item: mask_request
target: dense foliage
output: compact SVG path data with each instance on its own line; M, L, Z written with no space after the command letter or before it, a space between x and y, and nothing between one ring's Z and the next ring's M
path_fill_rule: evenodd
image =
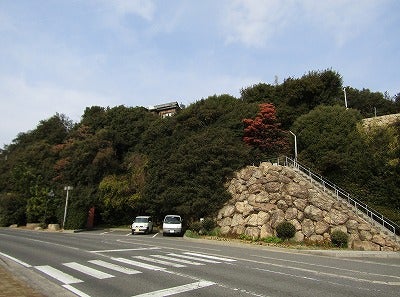
M396 221L400 223L400 164L400 124L368 130L361 128L361 118L400 112L399 95L392 99L383 94L346 87L349 110L344 108L342 78L332 69L320 72L311 72L300 78L288 78L282 84L272 85L262 83L242 89L240 99L229 95L211 96L193 103L172 117L161 118L142 107L87 107L79 123L73 123L60 113L40 122L35 129L18 135L13 142L0 151L0 225L23 224L27 222L62 223L66 194L65 187L70 186L66 228L85 228L89 208L95 207L95 225L104 224L110 225L129 224L135 215L148 213L160 221L166 213L179 213L189 225L203 217L212 217L229 197L224 185L235 171L244 166L285 154L293 155L293 139L288 133L289 129L297 135L300 161L325 176Z
M285 221L278 224L278 226L276 228L277 237L281 239L286 240L293 238L295 236L296 230L295 226L291 223L287 221Z

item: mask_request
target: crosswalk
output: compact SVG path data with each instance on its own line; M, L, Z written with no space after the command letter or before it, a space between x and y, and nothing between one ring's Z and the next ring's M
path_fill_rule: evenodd
M210 264L215 264L228 263L237 261L233 259L215 256L201 253L184 252L182 253L166 253L152 254L144 256L132 256L128 258L118 257L111 257L105 261L97 259L86 261L82 263L74 262L60 263L57 268L47 265L37 266L33 266L35 269L48 276L55 279L65 285L71 285L84 282L84 276L101 280L112 278L118 276L119 274L128 275L140 274L147 270L156 271L166 271L171 268L183 268L189 266L198 266ZM66 267L68 272L62 271Z

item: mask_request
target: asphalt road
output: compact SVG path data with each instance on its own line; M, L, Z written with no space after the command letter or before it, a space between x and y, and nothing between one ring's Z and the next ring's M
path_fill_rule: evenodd
M129 231L97 231L74 233L32 231L17 229L0 229L0 257L13 261L24 270L30 273L29 279L37 286L41 286L48 296L115 296L121 297L128 296L206 296L353 296L369 297L376 296L400 296L400 257L386 258L370 256L357 258L354 254L345 254L340 257L310 253L267 247L188 239L180 237L164 237L160 234L140 235L131 235Z

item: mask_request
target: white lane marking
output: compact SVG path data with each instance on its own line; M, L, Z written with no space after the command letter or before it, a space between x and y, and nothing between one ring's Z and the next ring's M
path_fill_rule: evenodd
M199 257L195 257L187 255L178 254L172 253L167 254L170 256L172 256L186 259L199 261L209 263L213 263L218 264L216 263L221 263L221 262L213 260L207 259L200 259Z
M111 258L112 260L121 262L127 264L128 264L139 267L151 270L159 271L161 270L165 270L166 268L161 267L148 264L143 263L128 259L124 258Z
M139 256L137 256L133 257L142 260L151 262L164 265L175 267L177 268L186 267L185 265L178 264L161 260L157 259L154 259L149 257Z
M340 278L358 282L365 282L369 283L387 285L400 286L400 282L391 282L374 280L368 279L364 279L356 277L349 276L336 274L313 270L283 265L268 263L269 266L273 266L283 268L301 271L301 272L305 272L315 274L319 276L322 275L330 277ZM259 271L263 271L280 274L284 274L285 273L270 270L266 269L256 268L252 268ZM292 274L286 274L288 275L297 277L302 278L314 279L315 278L306 277L303 275L300 276Z
M233 259L226 258L214 256L204 254L188 252L186 252L183 254L191 255L199 257L203 257L205 258L217 260L221 261L230 262L234 262L237 260Z
M193 283L179 286L160 290L147 293L133 296L131 297L158 297L169 296L177 294L194 290L210 286L215 284L215 283L208 281L203 281L205 280Z
M47 265L43 265L45 266L35 266L36 269L61 282L67 285L76 283L80 283L83 282L83 281L52 267Z
M176 262L185 264L194 265L203 265L205 264L197 262L181 259L177 259L179 258L172 257L161 255L151 255L151 257L154 257L167 260Z
M335 270L344 271L352 273L358 273L366 275L381 276L379 277L395 278L400 279L400 276L389 275L385 274L380 274L369 272L362 271L349 269L332 266L318 264L314 264L301 261L290 260L277 258L262 256L256 256L254 257L259 257L264 259L268 259L277 261L293 263L300 264L304 264L310 266L326 268Z
M91 260L87 262L89 262L97 265L103 267L116 271L126 274L130 274L129 275L141 273L140 271L132 269L118 265L100 260Z
M18 259L6 254L0 252L0 255L5 257L15 262L19 263L19 264L24 266L28 268L32 267L31 265Z
M76 295L80 297L91 297L91 296L86 294L79 290L75 288L70 285L62 285L64 288L72 292Z
M90 251L88 252L95 253L99 253L116 252L133 251L150 250L157 250L161 248L157 247L144 247L142 248L138 248L122 249L104 250L98 250Z
M63 265L83 273L99 279L104 279L114 277L114 275L109 274L92 268L85 266L75 262L71 262L67 263L63 263Z
M154 238L160 233L156 233L151 237Z

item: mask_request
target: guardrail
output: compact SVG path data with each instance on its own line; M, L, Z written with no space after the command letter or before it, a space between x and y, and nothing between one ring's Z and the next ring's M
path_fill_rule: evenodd
M288 157L284 157L283 165L292 167L302 172L309 177L311 182L315 182L322 186L324 191L328 190L338 199L344 200L346 202L355 209L356 213L361 212L367 216L373 223L376 223L382 226L390 232L392 233L396 241L398 236L395 236L400 234L400 226L395 223L381 214L369 207L364 203L355 198L350 196L350 194L339 187L333 183L324 178L320 175L313 173L310 169L305 167L296 161ZM278 157L278 165L281 161Z

